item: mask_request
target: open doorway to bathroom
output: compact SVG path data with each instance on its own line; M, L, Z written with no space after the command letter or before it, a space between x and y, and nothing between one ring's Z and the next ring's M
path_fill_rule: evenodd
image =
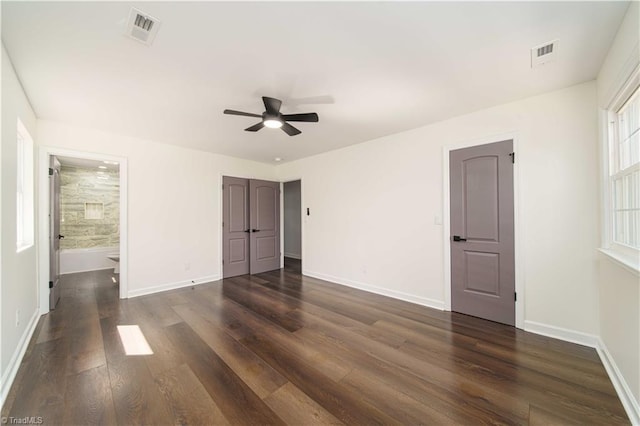
M284 227L284 264L287 269L292 269L301 274L302 266L302 237L301 235L302 229L301 181L299 180L298 180L283 183Z
M60 295L59 282L61 276L84 272L103 270L109 270L114 287L119 286L120 262L120 167L118 162L114 161L97 160L57 155L51 155L49 172L50 190L50 242L50 272L49 285L50 289L49 308L54 310Z
M127 237L127 163L126 158L42 146L38 155L39 170L48 171L39 175L38 179L39 279L40 284L39 305L40 314L44 314L55 308L60 295L60 276L65 283L79 273L106 275L112 284L112 291L118 292L120 298L128 298Z

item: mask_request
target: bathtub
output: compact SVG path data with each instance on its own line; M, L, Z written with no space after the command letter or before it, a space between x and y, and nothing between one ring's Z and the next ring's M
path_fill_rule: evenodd
M81 272L105 269L112 269L119 265L119 262L116 263L107 256L119 255L119 247L95 247L97 248L75 249L66 249L60 250L60 275Z

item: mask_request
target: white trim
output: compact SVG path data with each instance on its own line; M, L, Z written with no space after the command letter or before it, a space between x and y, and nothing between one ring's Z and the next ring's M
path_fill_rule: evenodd
M599 248L598 251L607 259L620 266L629 272L636 276L640 276L640 260L636 258L632 258L623 255L618 251L603 248Z
M2 387L0 390L0 407L3 407L10 389L16 376L21 363L32 337L40 317L38 309L36 308L21 338L1 379Z
M41 315L49 312L49 208L49 188L48 173L43 172L49 168L49 157L53 155L79 158L102 161L115 161L119 163L120 197L120 242L119 246L120 264L119 297L123 299L128 297L128 194L128 167L127 158L98 153L91 153L48 146L40 146L36 175L38 179L38 238L39 246L38 250L39 302L39 311Z
M514 223L515 289L518 296L515 305L515 327L524 329L525 308L524 261L524 231L520 214L520 170L518 158L519 147L517 131L488 136L479 139L462 141L443 146L442 152L443 188L443 251L444 273L444 310L451 311L451 273L450 242L450 197L449 154L452 150L488 144L506 140L513 140L513 149L516 154L513 177L514 191Z
M601 360L624 408L630 420L633 425L640 425L640 405L634 396L630 388L616 364L614 359L602 339L598 337L598 342L597 350Z
M284 268L284 257L289 257L300 260L304 259L305 223L305 215L306 209L304 206L304 183L302 177L289 177L285 179L279 179L280 183L281 196L280 199L280 229L281 253L281 268ZM300 244L301 254L296 254L284 253L284 183L293 182L295 181L300 181L300 216L301 214L300 223Z
M616 364L614 359L600 336L531 321L525 321L525 331L589 347L595 348L623 406L627 415L633 425L640 425L640 405L634 396L630 388Z
M524 329L525 331L577 344L594 348L597 348L599 337L593 334L586 333L546 324L528 320L524 321Z
M331 282L337 284L342 285L393 298L413 303L443 311L444 310L444 302L414 295L402 292L395 291L348 279L320 273L312 271L304 270L303 275Z
M221 280L221 274L198 278L193 280L187 280L151 286L133 290L128 293L128 297L131 298L167 291L211 282Z

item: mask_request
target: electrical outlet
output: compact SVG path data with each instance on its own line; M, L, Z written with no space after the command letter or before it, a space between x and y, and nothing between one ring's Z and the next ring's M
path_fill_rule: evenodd
M18 308L16 311L16 317L15 319L16 323L16 327L18 327L20 323L20 311Z

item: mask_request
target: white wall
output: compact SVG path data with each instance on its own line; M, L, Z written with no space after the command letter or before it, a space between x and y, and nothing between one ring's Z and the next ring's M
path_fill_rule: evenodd
M0 302L2 306L1 312L0 357L1 385L0 403L3 403L16 370L37 317L37 281L36 248L33 246L16 254L16 209L17 159L16 143L17 139L17 119L20 119L37 144L36 117L28 101L16 76L9 58L3 46L2 51L2 112L1 179L2 183L1 204L1 248L2 252ZM16 315L19 310L19 324L16 326Z
M311 208L311 215L304 217L304 272L438 307L444 307L443 228L435 223L443 211L442 147L476 139L491 140L491 135L515 133L520 186L518 244L521 250L525 305L525 326L549 326L593 335L598 332L596 270L598 239L597 148L596 83L589 82L562 90L492 108L402 133L278 166L280 180L303 177L305 206Z
M298 179L297 181L286 182L283 184L284 212L284 255L290 257L297 259L301 259L301 184Z
M49 147L126 157L128 165L128 262L129 268L128 295L133 296L166 289L189 283L217 279L221 276L220 266L221 194L221 175L226 175L273 180L275 176L274 168L270 165L129 137L70 126L50 121L38 120L38 132L41 145Z
M612 260L603 258L600 263L599 276L599 305L600 335L603 343L620 375L617 379L619 387L627 394L621 398L626 404L627 410L632 412L636 422L640 422L640 279L638 275L631 272ZM632 2L598 76L598 105L601 109L606 109L619 90L629 78L634 69L640 66L640 3ZM604 139L600 141L603 146L602 152L606 152L606 143Z

